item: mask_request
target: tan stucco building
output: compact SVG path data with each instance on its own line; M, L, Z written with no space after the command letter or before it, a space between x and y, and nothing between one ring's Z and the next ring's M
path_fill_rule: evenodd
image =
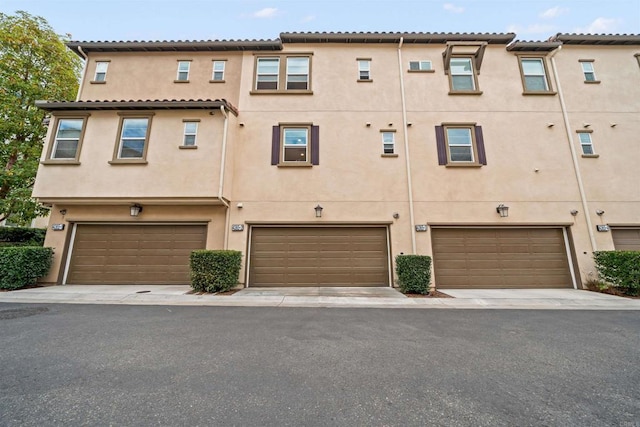
M244 286L393 286L394 258L399 254L430 254L434 261L434 284L441 288L477 287L482 288L579 287L594 274L593 250L640 249L640 35L558 35L543 42L514 42L515 34L373 33L285 33L270 41L150 42L72 42L67 46L87 61L76 102L41 101L37 105L53 115L33 195L53 208L45 245L55 247L55 263L45 282L61 284L188 284L188 253L195 248L242 250Z

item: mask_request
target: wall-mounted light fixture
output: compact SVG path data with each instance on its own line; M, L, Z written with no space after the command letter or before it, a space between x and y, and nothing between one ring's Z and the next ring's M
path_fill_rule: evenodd
M59 213L64 216L65 215L67 214L67 210L65 209L61 209L60 208Z
M579 211L575 209L572 209L570 212L572 216L577 216L577 215Z
M143 209L141 205L137 204L134 204L130 206L130 214L131 216L136 217L141 213Z
M509 207L504 205L505 204L499 204L496 208L496 212L499 213L500 217L508 217L508 213Z
M606 212L603 210L599 209L595 211L597 212L595 213L599 216L601 216Z
M315 214L316 218L320 218L322 215L323 207L318 204L314 209L315 210Z
M394 219L398 219L400 216L398 212L394 212L392 216L393 216Z

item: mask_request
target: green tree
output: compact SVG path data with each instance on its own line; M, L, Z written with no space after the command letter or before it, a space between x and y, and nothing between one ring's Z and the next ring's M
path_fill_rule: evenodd
M78 78L81 65L80 59L65 47L69 37L57 35L44 18L31 15L23 11L18 11L13 15L0 14L0 221L8 218L14 222L25 224L45 211L31 196L34 181L46 133L45 112L33 106L36 100L73 100L78 87Z

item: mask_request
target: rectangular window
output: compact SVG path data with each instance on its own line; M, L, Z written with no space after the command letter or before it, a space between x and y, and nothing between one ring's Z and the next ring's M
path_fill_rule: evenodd
M213 62L212 82L213 81L220 82L224 81L225 77L225 71L226 61L221 60L217 60Z
M196 146L196 139L198 127L198 121L184 121L184 125L183 146Z
M109 62L105 61L100 61L96 62L96 69L94 78L93 82L106 82L106 77L109 64Z
M367 59L359 59L357 60L358 66L358 80L361 81L371 81L371 60Z
M532 58L522 57L520 60L520 64L524 86L525 92L533 93L550 92L546 70L543 58Z
M579 139L581 146L582 154L586 156L590 156L595 155L592 141L590 132L578 132Z
M449 71L450 79L451 91L475 91L476 89L474 68L472 59L463 57L453 57L450 61L450 73Z
M178 64L176 81L184 82L189 81L189 74L191 61L178 61Z
M286 84L287 90L309 90L309 57L287 57Z
M56 130L48 153L46 162L59 161L63 163L68 163L70 162L77 163L79 156L86 122L86 118L82 117L66 117L58 119L56 126Z
M432 65L431 61L425 60L421 60L423 61L410 61L409 64L409 71L432 71Z
M146 163L146 155L148 147L151 123L152 113L141 115L122 114L119 132L113 159L110 163L114 164L125 163Z
M457 123L436 126L436 138L438 157L438 162L441 165L456 166L478 166L487 165L482 127L475 124Z
M383 150L383 154L395 154L395 132L386 131L382 131L381 134L382 138Z
M319 127L309 124L282 124L277 126L273 126L271 162L272 165L287 166L310 166L319 164Z
M276 57L277 58L257 58L256 90L278 90L279 75L280 59Z
M284 162L308 162L308 128L283 128L283 151L282 158Z
M584 81L586 82L590 82L594 83L598 81L596 77L594 68L593 61L580 61L580 62L584 76Z

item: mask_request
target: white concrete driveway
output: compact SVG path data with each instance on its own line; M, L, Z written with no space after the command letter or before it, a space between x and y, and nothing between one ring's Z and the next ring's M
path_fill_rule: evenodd
M569 300L590 301L617 300L626 298L601 293L584 290L568 289L439 289L438 290L455 298L468 299L536 299Z

